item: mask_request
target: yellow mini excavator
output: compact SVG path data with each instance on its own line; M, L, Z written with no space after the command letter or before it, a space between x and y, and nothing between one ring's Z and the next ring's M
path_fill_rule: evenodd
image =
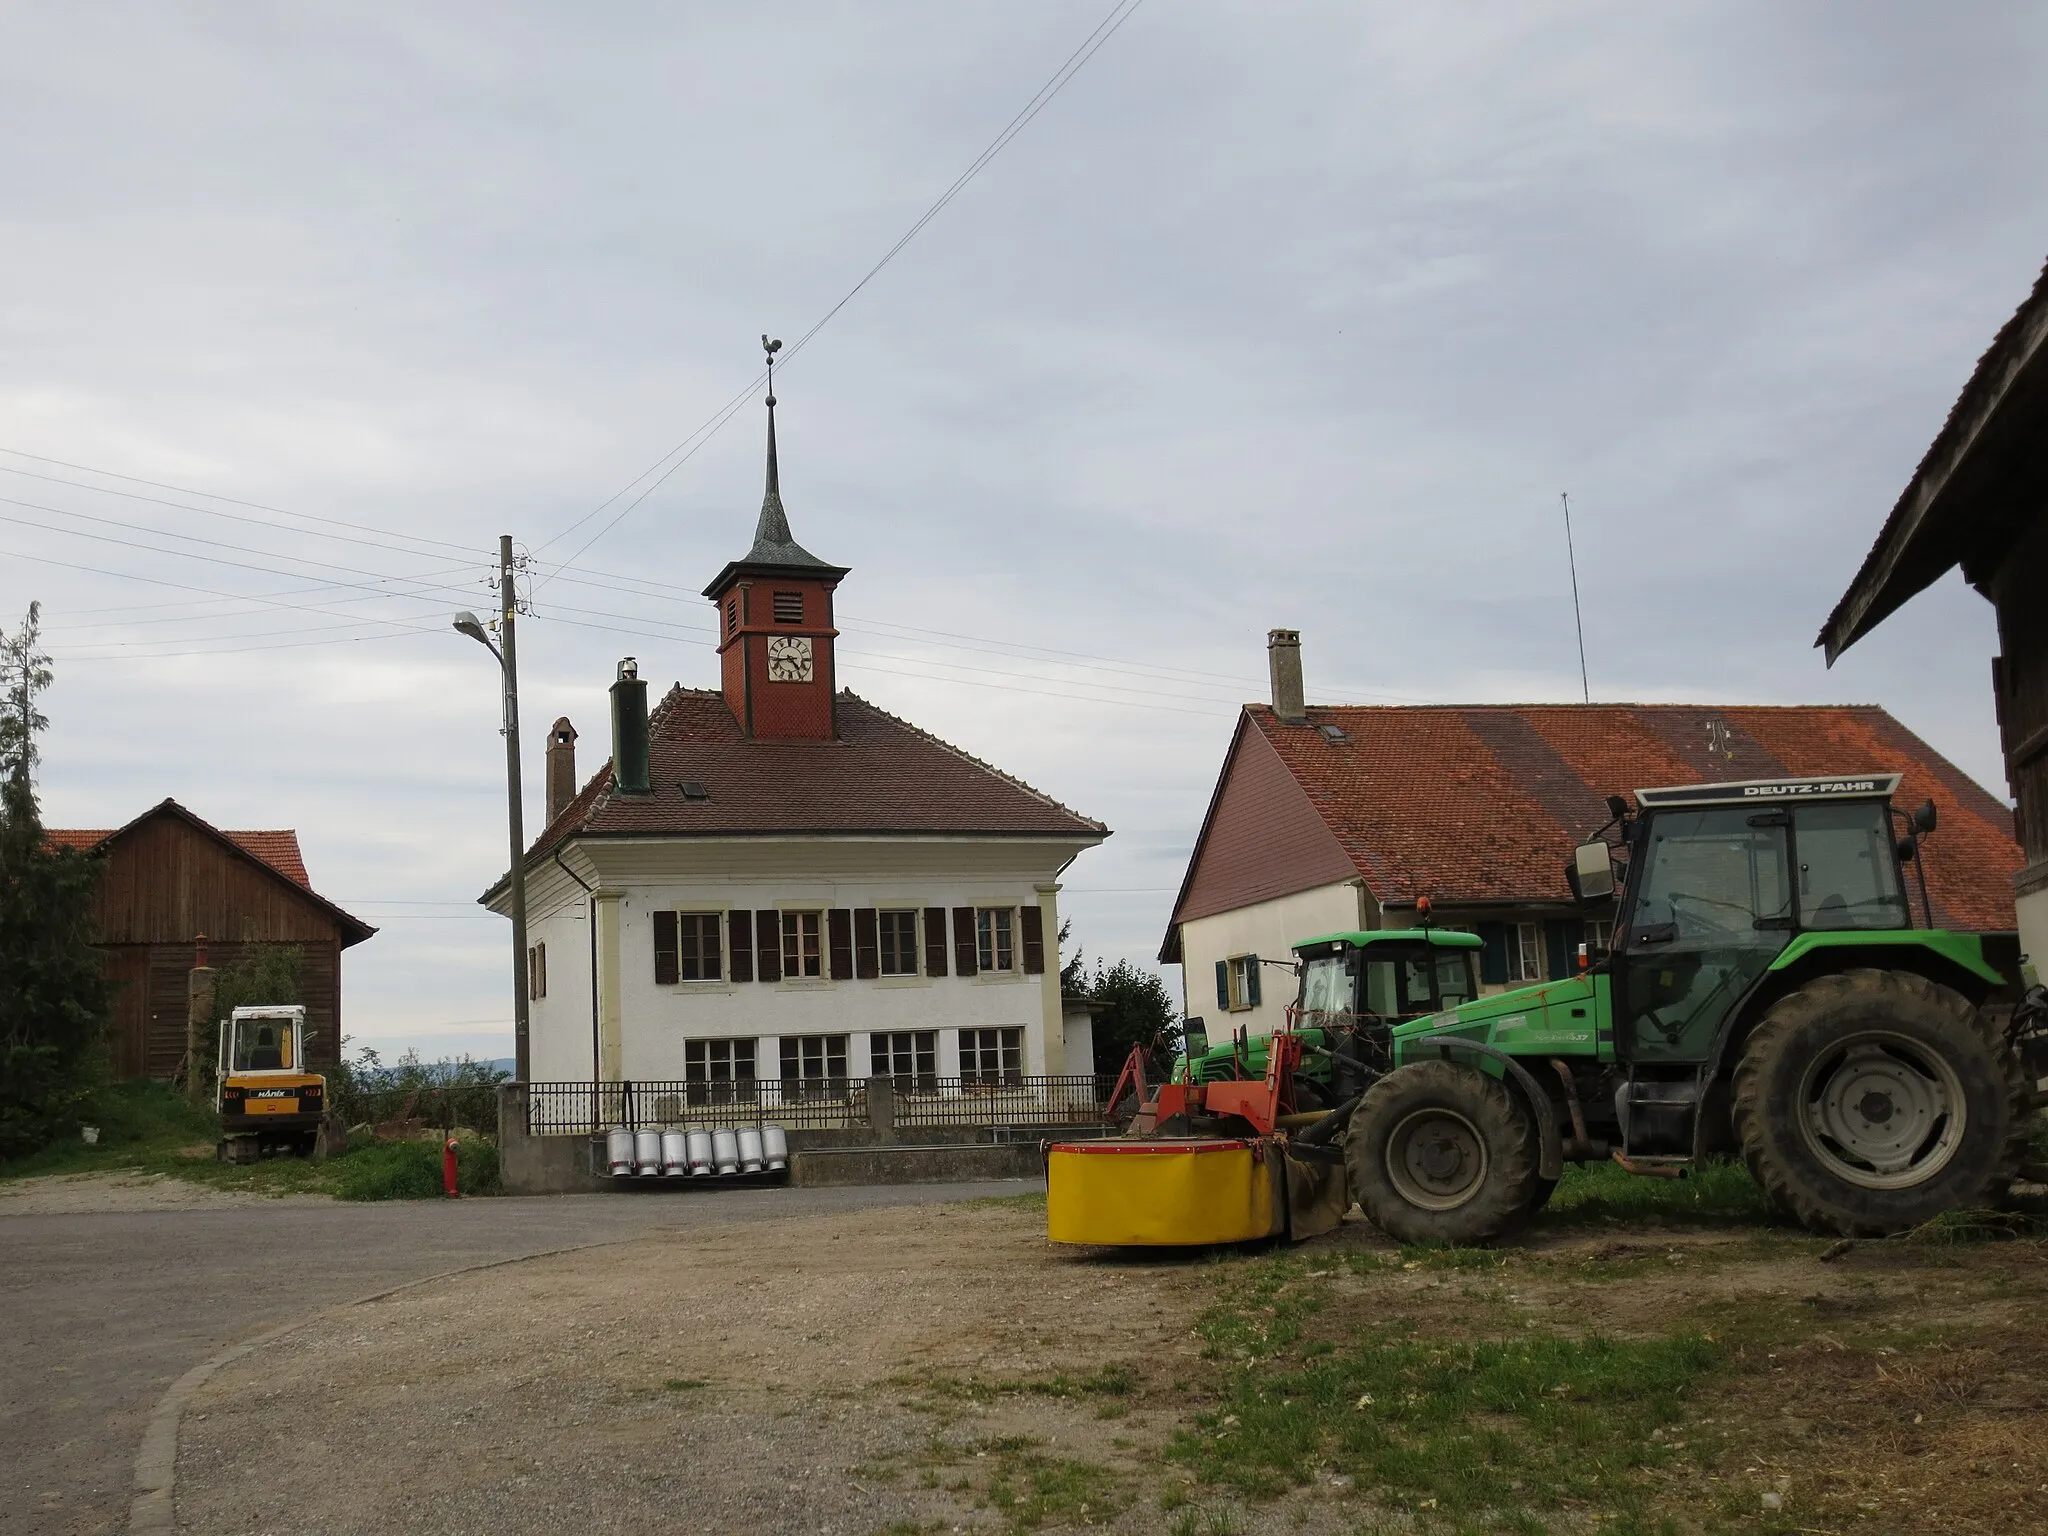
M325 1157L345 1146L346 1132L328 1113L325 1077L305 1069L305 1009L295 1006L238 1007L221 1023L216 1101L222 1127L216 1155L223 1161L245 1163L280 1154Z

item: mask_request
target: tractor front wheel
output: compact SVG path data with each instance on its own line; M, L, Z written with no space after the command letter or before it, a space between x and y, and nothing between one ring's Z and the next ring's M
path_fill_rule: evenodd
M1383 1077L1365 1093L1347 1128L1345 1147L1349 1180L1366 1216L1384 1232L1402 1242L1434 1242L1463 1245L1488 1243L1513 1230L1540 1205L1536 1142L1528 1116L1509 1090L1483 1072L1448 1061L1413 1063Z
M2027 1087L2016 1059L1991 1021L1957 992L1910 972L1858 969L1819 978L1773 1004L1751 1036L1734 1075L1733 1121L1747 1164L1773 1202L1811 1230L1848 1235L1878 1235L1905 1230L1950 1210L1985 1206L2003 1197L2025 1149Z

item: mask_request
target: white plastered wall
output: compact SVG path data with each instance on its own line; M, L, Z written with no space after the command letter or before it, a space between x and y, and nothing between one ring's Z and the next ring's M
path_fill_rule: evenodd
M846 1034L850 1076L867 1076L872 1033L934 1030L940 1076L957 1075L961 1028L1018 1028L1024 1031L1024 1070L1031 1075L1070 1070L1058 986L1058 871L1078 849L1034 840L713 839L579 843L563 860L598 891L600 1073L608 1079L669 1080L685 1076L685 1042L695 1038L754 1039L757 1076L778 1076L784 1035ZM652 913L660 908L719 912L863 907L919 909L920 974L909 977L655 984ZM535 1080L588 1080L592 1074L589 894L549 864L529 874L529 943L548 944L549 994L532 1004L532 1060ZM963 978L955 973L951 921L954 907L1032 907L1042 911L1045 971L1024 973L1021 922L1016 935L1016 970ZM947 976L924 976L922 908L948 910Z

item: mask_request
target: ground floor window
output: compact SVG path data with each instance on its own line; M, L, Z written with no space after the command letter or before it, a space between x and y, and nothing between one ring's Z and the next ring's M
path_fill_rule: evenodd
M685 1043L685 1073L687 1099L692 1104L715 1104L751 1101L755 1096L756 1060L756 1040L748 1039L691 1040Z
M1016 1086L1022 1079L1023 1028L964 1029L959 1032L960 1072L963 1083L985 1086Z
M906 1031L871 1034L870 1069L872 1076L892 1078L898 1092L935 1092L937 1073L936 1031Z
M848 1058L846 1034L832 1035L782 1036L780 1043L780 1064L784 1095L808 1098L843 1097L846 1091Z

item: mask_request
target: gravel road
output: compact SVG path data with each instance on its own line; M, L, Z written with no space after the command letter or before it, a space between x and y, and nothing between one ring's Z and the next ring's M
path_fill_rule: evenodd
M125 1527L134 1457L148 1413L173 1380L223 1347L340 1302L459 1267L570 1246L809 1214L945 1202L1018 1191L1020 1184L700 1192L369 1204L296 1201L186 1203L183 1190L148 1194L114 1176L103 1191L76 1180L0 1198L0 1447L0 1532L55 1536L119 1531Z

